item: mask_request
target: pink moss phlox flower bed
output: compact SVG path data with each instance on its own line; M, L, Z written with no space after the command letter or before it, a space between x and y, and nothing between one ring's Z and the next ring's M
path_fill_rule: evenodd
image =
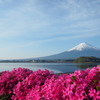
M5 71L0 73L0 100L100 100L100 66L98 66L90 69L82 70L78 70L71 74L63 74L57 75L47 70L43 70L32 71L28 69L22 68L15 69L11 71Z

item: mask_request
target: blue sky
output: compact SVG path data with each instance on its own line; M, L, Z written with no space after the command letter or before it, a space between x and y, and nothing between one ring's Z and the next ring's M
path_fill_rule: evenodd
M100 48L100 0L0 0L0 59L9 59L24 58L37 57L50 55L58 53L65 51L82 42L86 42L95 46L99 48Z

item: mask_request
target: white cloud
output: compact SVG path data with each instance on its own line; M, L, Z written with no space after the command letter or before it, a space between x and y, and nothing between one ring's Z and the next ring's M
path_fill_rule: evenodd
M67 12L65 17L66 21L73 20L71 21L76 20L78 20L83 19L89 17L90 17L90 18L94 16L98 13L100 14L100 10L98 9L99 7L99 5L96 5L93 0L91 0L91 2L88 0L81 0L83 1L79 0L64 0L60 3L62 4L59 4L59 7L63 9Z
M10 9L6 11L5 10L3 14L4 18L0 18L0 37L6 37L17 36L23 34L21 35L26 35L26 33L30 34L31 36L31 32L34 36L40 37L41 34L41 37L46 37L46 36L50 37L50 36L62 34L62 32L66 34L72 33L73 35L73 31L77 32L79 28L80 33L81 32L85 30L80 31L79 27L80 28L85 27L86 29L87 30L96 29L95 26L97 26L99 21L99 19L96 19L96 21L91 19L91 15L95 15L96 8L91 8L91 4L94 5L92 3L88 4L90 3L86 0L79 2L77 1L79 0L65 0L58 2L54 3L55 7L54 5L51 9L50 6L49 6L46 11L45 4L41 6L36 3L36 0L25 0L24 3L17 6L13 9ZM64 14L61 20L61 16L56 20L57 15L55 14L55 19L51 16L54 16L51 14L55 13L59 13L58 11L62 9L63 12L64 10ZM6 2L10 2L13 0L5 0ZM58 25L56 24L57 22L58 24ZM51 12L53 13L49 13L50 12ZM90 17L90 21L89 19ZM59 28L58 26L59 24ZM54 9L55 8L57 9ZM36 34L37 33L39 34Z
M6 11L3 12L3 14L4 18L0 18L0 37L9 37L18 35L22 34L26 34L26 32L34 32L34 30L38 30L48 25L48 21L47 23L45 14L38 9L37 9L35 4L34 3L32 4L31 5L29 1L28 3L26 2L25 4L14 8L15 9L10 9Z
M85 38L89 38L97 36L100 36L100 33L99 32L95 32L95 35L93 30L93 32L89 32L89 30L87 35L87 32L80 33L71 35L67 36L69 35L67 35L56 37L50 38L46 39L48 38L38 40L34 40L34 41L31 40L25 43L26 44L18 45L21 47L28 47L32 46L41 45L45 43L50 43L60 41L64 41L72 39L78 39Z

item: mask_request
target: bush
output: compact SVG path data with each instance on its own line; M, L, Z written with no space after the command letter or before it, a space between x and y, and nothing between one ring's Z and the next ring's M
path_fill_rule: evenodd
M30 70L21 68L15 69L12 71L11 72L7 71L0 73L0 100L100 100L100 67L98 66L91 69L81 70L83 71L78 70L71 74L65 74L57 75L47 70L41 71L43 70L39 70L34 72Z

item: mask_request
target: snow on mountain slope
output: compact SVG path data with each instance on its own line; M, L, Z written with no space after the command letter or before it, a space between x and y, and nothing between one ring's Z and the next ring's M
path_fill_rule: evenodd
M78 44L80 45L75 46L75 47L68 50L68 51L72 51L77 50L79 51L92 49L93 50L99 50L97 48L90 45L91 44L83 43Z

